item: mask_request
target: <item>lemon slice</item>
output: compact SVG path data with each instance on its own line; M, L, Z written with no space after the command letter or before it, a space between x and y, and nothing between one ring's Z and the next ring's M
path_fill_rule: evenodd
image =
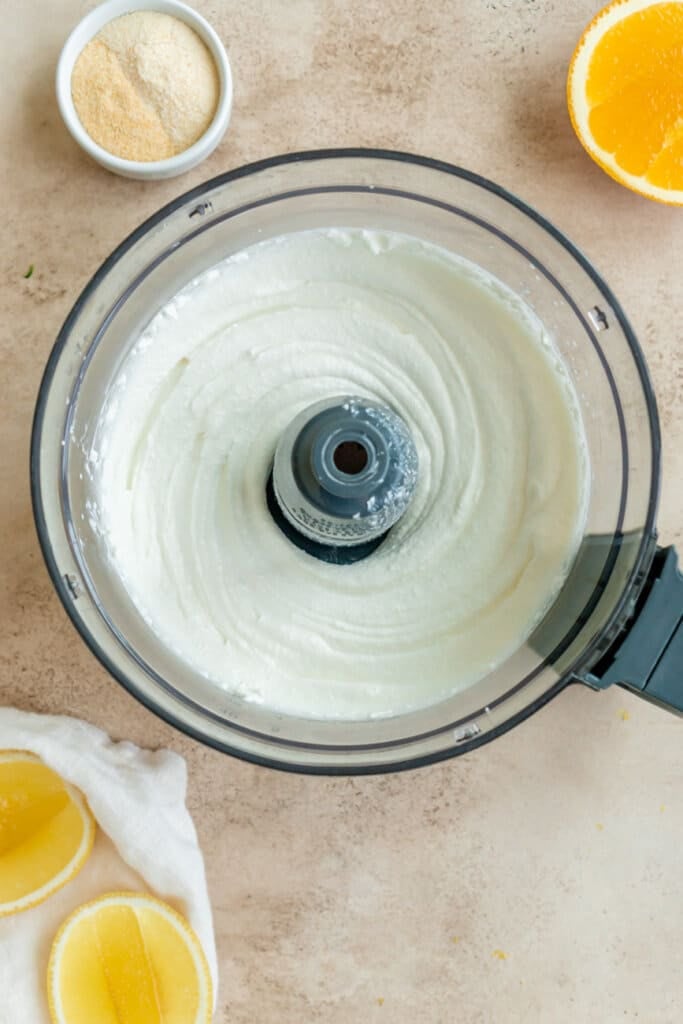
M92 849L96 826L83 796L33 754L19 751L0 751L0 916L12 914L29 908L41 902L73 878L83 866Z
M207 963L198 938L188 923L171 907L148 895L132 893L110 893L79 908L63 924L53 943L48 968L48 997L53 1024L209 1024L212 1013L212 987Z
M675 205L683 204L683 0L615 0L596 16L584 32L571 61L567 88L569 111L575 131L590 156L609 174L623 185L649 198Z

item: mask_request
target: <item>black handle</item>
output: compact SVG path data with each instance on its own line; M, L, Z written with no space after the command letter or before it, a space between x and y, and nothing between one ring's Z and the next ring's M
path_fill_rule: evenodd
M634 617L619 643L583 680L593 687L601 689L615 683L670 711L683 715L683 576L678 569L678 557L674 547L658 548Z

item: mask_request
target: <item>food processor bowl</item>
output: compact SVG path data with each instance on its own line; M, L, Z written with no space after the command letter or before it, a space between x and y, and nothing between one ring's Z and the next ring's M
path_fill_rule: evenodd
M468 171L437 161L390 151L336 150L292 154L236 169L190 191L155 214L118 247L94 275L67 318L48 361L38 397L32 441L31 476L34 511L41 546L56 590L83 639L111 674L148 708L201 742L258 763L291 770L336 774L392 770L421 765L473 749L521 721L570 683L579 681L597 688L616 682L679 712L683 710L683 585L673 550L657 550L655 524L660 462L660 438L655 400L640 347L615 297L585 257L543 217L500 187ZM583 540L569 575L554 605L524 644L484 679L445 700L405 714L354 721L292 717L234 695L207 680L165 646L138 611L104 552L91 508L93 484L85 466L105 397L135 340L157 311L190 280L216 263L254 243L290 232L339 226L401 232L445 248L479 266L522 297L546 326L571 376L580 404L591 467L590 496Z

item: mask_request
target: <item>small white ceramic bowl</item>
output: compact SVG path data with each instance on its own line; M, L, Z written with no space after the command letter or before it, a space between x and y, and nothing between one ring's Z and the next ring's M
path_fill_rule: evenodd
M61 115L67 128L77 143L96 161L108 170L125 177L144 180L170 178L188 171L210 155L223 137L229 122L232 104L232 74L226 50L216 32L205 19L190 7L176 0L151 0L147 2L132 0L106 0L83 18L72 31L61 52L56 73L56 95ZM72 99L71 80L74 63L85 46L110 20L135 11L154 11L174 16L189 25L205 43L215 62L219 77L220 89L218 105L213 119L207 130L191 147L172 157L159 161L147 162L127 160L116 156L97 144L86 132L78 116Z

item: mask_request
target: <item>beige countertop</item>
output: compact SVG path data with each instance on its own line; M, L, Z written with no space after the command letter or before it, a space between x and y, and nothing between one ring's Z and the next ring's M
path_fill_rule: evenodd
M172 197L218 172L277 152L321 146L372 145L410 150L462 164L499 182L545 213L591 257L623 302L646 352L659 401L663 430L663 483L659 524L663 542L682 541L683 457L683 212L651 204L616 185L586 158L570 127L564 101L565 69L580 30L601 5L593 0L258 0L250 4L196 0L225 40L233 62L236 90L232 126L210 161L183 178L155 185L116 179L86 160L62 127L53 96L53 70L63 38L91 5L74 0L3 0L2 91L1 406L1 701L27 709L73 714L144 745L166 745L184 754L190 769L189 802L205 853L222 969L217 1024L351 1024L390 1021L394 1024L618 1024L675 1024L683 1004L683 731L680 721L615 688L601 696L575 686L520 727L473 754L413 774L330 780L274 773L204 749L150 715L111 680L79 640L52 590L38 548L31 516L27 471L30 423L39 378L59 326L93 270L132 228Z

